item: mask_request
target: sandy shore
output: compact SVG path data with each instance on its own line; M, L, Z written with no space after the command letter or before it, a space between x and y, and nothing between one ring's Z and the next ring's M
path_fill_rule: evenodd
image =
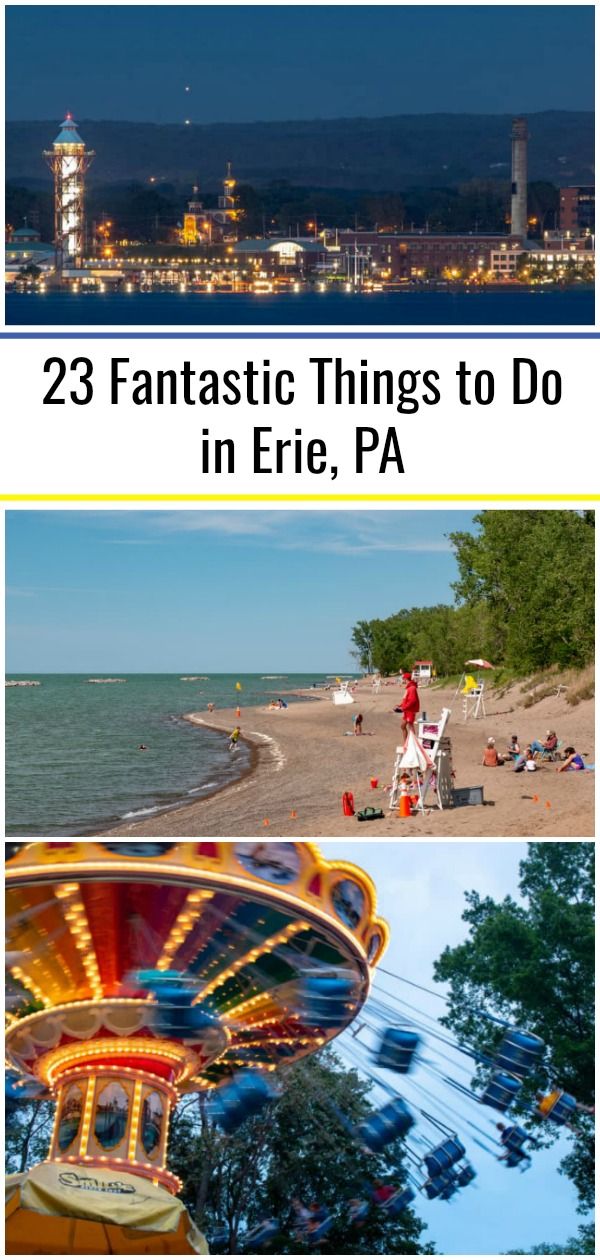
M493 735L501 752L515 731L522 745L532 738L544 738L547 727L555 728L563 744L573 744L590 763L594 761L594 701L585 701L571 708L562 697L550 697L525 710L521 688L515 687L500 699L489 695L486 719L463 723L459 698L447 731L451 738L456 787L483 785L486 804L402 819L388 812L387 787L391 780L396 746L400 741L400 718L392 712L402 688L386 685L376 697L367 683L358 688L353 706L334 706L327 692L278 712L258 707L242 710L241 735L253 748L252 768L247 776L206 799L105 833L116 835L199 837L209 836L336 837L382 836L395 838L505 836L593 836L594 824L594 773L556 773L554 765L546 765L534 774L516 774L507 766L488 770L480 764L486 737ZM352 791L357 809L370 804L385 809L383 820L362 824L342 813L341 798L344 791ZM233 709L210 714L187 714L188 720L230 733L237 720ZM421 691L422 708L434 719L444 706L453 707L453 691ZM363 736L351 735L353 713L360 709L364 715ZM377 790L369 788L372 774L380 779Z

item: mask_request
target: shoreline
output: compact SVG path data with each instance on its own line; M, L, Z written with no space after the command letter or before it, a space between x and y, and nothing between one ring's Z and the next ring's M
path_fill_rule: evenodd
M278 712L255 706L241 711L241 737L250 749L250 764L234 782L218 787L204 798L102 831L103 835L196 837L269 836L287 838L380 836L398 839L440 837L567 836L588 837L594 835L594 776L589 774L556 775L554 765L543 765L536 775L514 775L509 764L492 770L480 765L485 738L493 733L501 751L515 730L524 742L555 726L563 743L574 743L593 761L594 739L594 701L584 701L573 709L562 697L549 697L528 710L518 686L499 697L490 692L486 719L462 723L460 702L449 689L421 690L421 705L433 719L445 706L455 709L448 729L451 738L456 787L483 785L485 805L441 811L434 809L406 820L389 811L388 789L400 733L399 716L392 711L403 691L396 685L384 686L376 697L367 683L357 689L352 707L333 706L329 693L302 693L316 704L297 704ZM206 716L200 713L183 714L185 720L227 735L236 721L234 708ZM355 818L342 815L341 798L344 791L353 791L357 810L369 804L384 810L384 818L361 825ZM360 708L364 715L363 736L353 736L351 716ZM370 789L371 774L379 778L378 788Z
M172 814L183 814L218 796L223 797L229 792L236 792L245 781L263 770L263 761L268 761L272 757L275 762L275 769L280 769L285 763L285 756L273 738L261 732L252 732L251 736L243 733L240 737L251 752L249 765L241 768L235 779L216 785L201 797L197 797L192 803L182 802L180 797L171 804L156 808L153 813L147 815L148 821ZM229 720L224 726L219 725L213 720L208 722L200 713L183 713L180 719L195 726L204 727L220 734L228 735L232 724ZM94 829L84 834L90 835L118 835L123 833L124 827L111 827L107 829ZM141 819L121 820L127 831L136 830L141 826L143 830L148 830ZM291 692L286 694L302 695L302 692Z

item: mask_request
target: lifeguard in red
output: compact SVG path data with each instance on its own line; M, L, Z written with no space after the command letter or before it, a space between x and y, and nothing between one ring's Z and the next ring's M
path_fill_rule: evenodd
M420 708L420 704L417 686L413 676L409 673L403 673L403 680L406 684L406 689L405 694L399 706L402 713L402 728L405 738L409 730L414 732L414 723Z

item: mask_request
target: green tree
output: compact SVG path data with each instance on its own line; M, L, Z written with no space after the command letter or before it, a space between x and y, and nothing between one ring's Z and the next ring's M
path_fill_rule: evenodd
M371 673L373 669L373 638L372 623L364 620L356 623L352 631L352 641L354 645L352 652L361 669L367 673Z
M551 1244L543 1243L535 1246L528 1252L516 1250L503 1254L516 1255L528 1254L541 1255L570 1255L581 1254L596 1255L595 1238L595 1232L593 1224L579 1226L576 1236L570 1238L563 1244Z
M560 192L558 188L548 181L529 181L527 193L529 217L536 220L532 227L531 236L542 237L544 230L557 228L560 203Z
M478 533L457 532L450 535L459 568L459 580L453 585L457 599L468 604L485 602L491 614L496 655L505 664L525 671L557 664L564 666L581 666L594 658L594 532L584 514L568 510L547 511L519 510L482 512L473 519L479 527Z
M23 1172L34 1164L45 1159L49 1149L54 1109L53 1103L44 1101L30 1101L18 1106L12 1104L7 1108L5 1126L5 1161L7 1173Z
M449 985L449 1009L442 1022L484 1055L493 1056L503 1033L482 1014L482 1008L543 1038L546 1048L543 1066L525 1085L515 1109L531 1120L530 1108L536 1091L550 1082L572 1094L584 1105L592 1104L594 1085L594 844L549 842L529 845L528 856L520 865L521 903L507 896L501 903L472 891L468 893L462 918L469 926L469 938L457 947L447 947L435 964L435 979ZM593 1201L593 1138L591 1117L578 1113L571 1152L559 1167L576 1185L582 1210L589 1210ZM550 1142L558 1134L548 1125L535 1131ZM478 1085L490 1072L480 1068L475 1080Z
M484 601L455 608L445 605L400 610L389 618L357 622L352 631L353 653L363 669L370 671L375 668L389 674L395 672L401 667L411 667L416 659L432 659L439 675L461 672L466 658L477 656L493 656L497 642L492 630L488 608Z
M245 1231L267 1217L280 1222L280 1234L262 1249L273 1254L312 1254L315 1249L296 1237L293 1199L325 1205L334 1218L331 1231L317 1249L324 1254L431 1254L431 1248L419 1241L424 1225L409 1208L397 1221L390 1221L374 1206L362 1226L350 1225L347 1204L350 1198L364 1198L377 1177L398 1184L402 1179L402 1151L398 1142L380 1157L364 1153L340 1120L341 1115L354 1123L372 1109L368 1099L370 1085L353 1070L347 1070L330 1049L290 1068L285 1075L285 1087L280 1100L228 1137L219 1132L210 1121L207 1100L196 1102L176 1119L171 1132L169 1164L184 1180L182 1196L201 1229L210 1237L217 1227L226 1229L228 1240L224 1252L243 1251Z
M31 263L20 268L19 274L26 279L29 279L36 282L42 275L42 271L40 267Z

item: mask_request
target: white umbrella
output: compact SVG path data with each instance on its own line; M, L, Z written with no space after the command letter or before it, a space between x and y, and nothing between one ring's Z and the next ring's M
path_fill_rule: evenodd
M407 734L404 748L400 762L401 769L418 769L424 773L427 769L432 768L433 762L426 751L419 742L414 732L409 730Z
M488 661L480 658L476 659L467 660L465 663L466 666L474 666L480 668L491 669L495 669L496 667Z

